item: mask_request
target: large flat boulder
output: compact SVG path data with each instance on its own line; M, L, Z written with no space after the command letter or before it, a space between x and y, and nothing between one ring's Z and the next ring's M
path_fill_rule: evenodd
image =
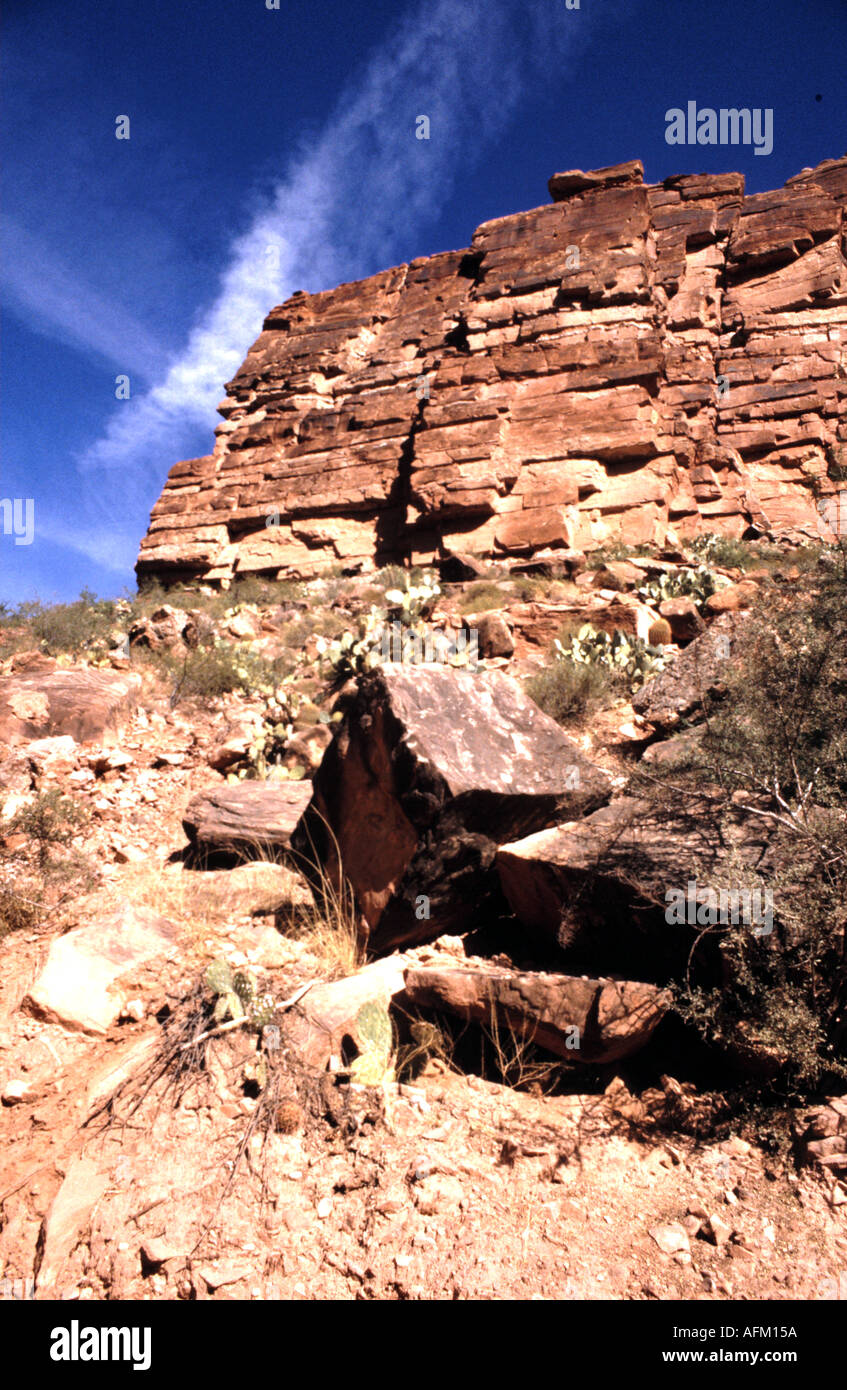
M53 736L70 736L78 742L95 741L105 744L114 742L136 705L141 686L140 675L129 673L59 666L49 658L34 656L11 673L0 679L0 742L12 745Z
M624 796L579 822L555 826L499 848L496 864L508 903L533 937L564 948L569 969L660 980L682 976L692 944L707 923L696 915L717 895L728 880L741 892L746 873L754 893L754 871L767 876L776 866L777 848L770 821L736 809L719 819L705 798L692 798L687 810L675 810ZM714 932L697 957L704 967L719 969ZM751 918L756 915L756 898L750 898Z
M236 854L249 857L287 848L293 831L311 797L311 785L308 781L245 780L200 793L190 801L183 815L183 826L195 853L199 856Z
M149 909L127 905L111 916L96 920L84 927L72 930L52 942L45 965L23 1001L25 1010L48 1021L60 1023L71 1030L104 1035L117 1020L127 995L138 988L141 974L155 963L175 955L178 948L178 928Z
M648 1041L670 1004L670 995L654 985L640 982L583 978L559 974L514 971L492 967L414 968L405 971L405 993L410 1003L419 1007L442 1010L485 1025L495 1019L498 1033L504 1028L572 1062L595 1063L616 1061L639 1050Z
M574 819L603 803L610 795L610 781L524 693L519 685L500 671L468 672L445 668L385 664L364 677L339 733L314 778L314 796L291 841L294 849L311 862L313 881L324 875L337 886L343 873L352 887L369 935L368 948L378 952L464 930L501 909L502 901L493 864L496 845L562 819Z

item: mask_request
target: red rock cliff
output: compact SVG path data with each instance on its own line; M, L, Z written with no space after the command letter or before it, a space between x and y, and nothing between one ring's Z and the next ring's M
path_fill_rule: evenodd
M453 550L492 557L554 546L592 547L615 537L633 543L712 530L739 535L751 524L767 532L818 534L819 520L810 484L847 462L847 156L804 171L778 191L745 197L742 175L693 175L644 186L639 161L585 174L575 170L550 179L551 204L480 225L469 248L427 257L315 296L300 292L273 311L218 408L223 418L212 455L173 466L141 546L138 577L227 579L240 572L303 577L337 562L362 570L402 557L421 564Z

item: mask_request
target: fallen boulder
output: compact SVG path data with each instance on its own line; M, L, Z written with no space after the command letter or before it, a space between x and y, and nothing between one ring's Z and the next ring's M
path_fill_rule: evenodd
M291 840L317 887L325 875L337 890L342 873L352 887L369 935L368 948L381 953L398 946L431 940L451 930L465 930L503 908L493 861L497 845L563 818L574 819L608 799L611 782L524 693L518 684L498 670L474 673L436 666L385 664L363 678L336 737L314 778L314 796Z
M287 848L293 831L311 797L311 785L308 781L244 780L200 793L190 801L183 815L183 825L196 857L222 854L256 858L265 853Z
M583 978L558 974L526 973L492 968L411 968L405 973L405 993L411 1005L441 1010L487 1025L496 1017L498 1030L503 1027L569 1061L588 1063L611 1062L627 1056L644 1047L670 1005L670 996L654 985L640 982Z
M0 679L0 743L15 744L57 736L68 736L79 742L96 740L102 743L113 741L134 709L141 686L141 678L137 674L58 666L51 658L35 657L12 674Z
M540 940L566 948L569 968L665 981L683 974L693 942L708 922L710 903L719 914L730 862L732 880L739 881L748 866L763 875L774 871L777 852L769 822L737 809L722 818L712 815L706 798L692 796L689 808L675 811L640 799L623 797L577 823L555 826L499 848L497 866L505 894L519 920ZM766 900L752 888L745 899L743 884L738 883L737 921L749 905L750 928L764 934L769 931ZM699 958L704 969L720 972L715 934L703 943ZM731 913L734 901L727 897L726 906Z
M687 646L668 667L643 685L632 698L633 710L660 730L674 729L683 718L689 717L702 708L704 700L722 694L728 664L737 656L744 620L736 614L727 612L718 617L706 631Z
M51 943L45 965L23 1001L24 1010L48 1021L60 1023L69 1029L102 1035L117 1021L126 996L137 984L138 973L158 960L164 960L177 952L178 930L172 923L149 910L127 905L110 917L93 921L87 926L72 930Z

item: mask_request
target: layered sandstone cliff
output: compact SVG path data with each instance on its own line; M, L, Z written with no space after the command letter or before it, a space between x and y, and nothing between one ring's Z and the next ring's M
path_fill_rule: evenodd
M138 578L227 580L240 573L306 577L333 563L364 570L397 558L424 564L452 552L504 557L552 547L592 547L613 539L657 542L705 531L818 535L823 525L811 484L833 490L838 468L847 462L847 155L796 175L781 190L745 197L741 174L680 176L647 186L638 160L606 170L553 175L550 204L482 224L468 248L423 258L320 294L299 293L271 311L243 366L228 386L213 454L173 466L140 549Z

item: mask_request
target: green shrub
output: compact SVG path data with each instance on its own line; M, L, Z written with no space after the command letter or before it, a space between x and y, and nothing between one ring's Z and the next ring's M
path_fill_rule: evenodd
M498 582L488 581L478 581L471 585L463 595L459 606L462 613L474 612L478 613L500 609L506 606L510 597L509 590L504 590Z
M7 611L7 622L23 625L28 631L34 645L38 645L46 654L78 656L98 652L105 653L113 644L112 638L119 620L130 606L120 601L100 600L91 591L83 590L78 600L66 604L46 605L39 600L25 602L12 612Z
M283 675L283 664L279 661L270 661L254 650L250 643L229 643L215 637L212 643L198 646L181 655L168 652L153 652L145 657L163 676L172 681L171 703L172 707L184 698L210 699L238 690L248 694L271 695Z
M633 777L633 790L668 810L687 815L695 803L721 834L731 836L733 822L746 807L750 821L776 837L776 868L767 881L774 900L774 931L758 938L746 927L717 927L725 975L720 985L679 985L679 1011L696 1023L706 1038L735 1043L751 1037L783 1061L777 1085L785 1096L805 1094L824 1084L843 1085L847 1072L847 761L847 555L838 549L831 568L820 572L805 590L785 592L779 602L748 620L736 659L726 671L727 697L708 710L706 726L699 742L673 768L655 765Z
M544 712L562 725L593 711L613 690L613 683L607 673L597 665L577 664L569 660L560 658L554 660L537 674L525 681L525 691Z
M87 813L81 806L55 788L40 792L9 819L4 828L6 834L23 834L32 842L40 871L45 874L54 859L54 852L57 848L66 846L87 822Z

